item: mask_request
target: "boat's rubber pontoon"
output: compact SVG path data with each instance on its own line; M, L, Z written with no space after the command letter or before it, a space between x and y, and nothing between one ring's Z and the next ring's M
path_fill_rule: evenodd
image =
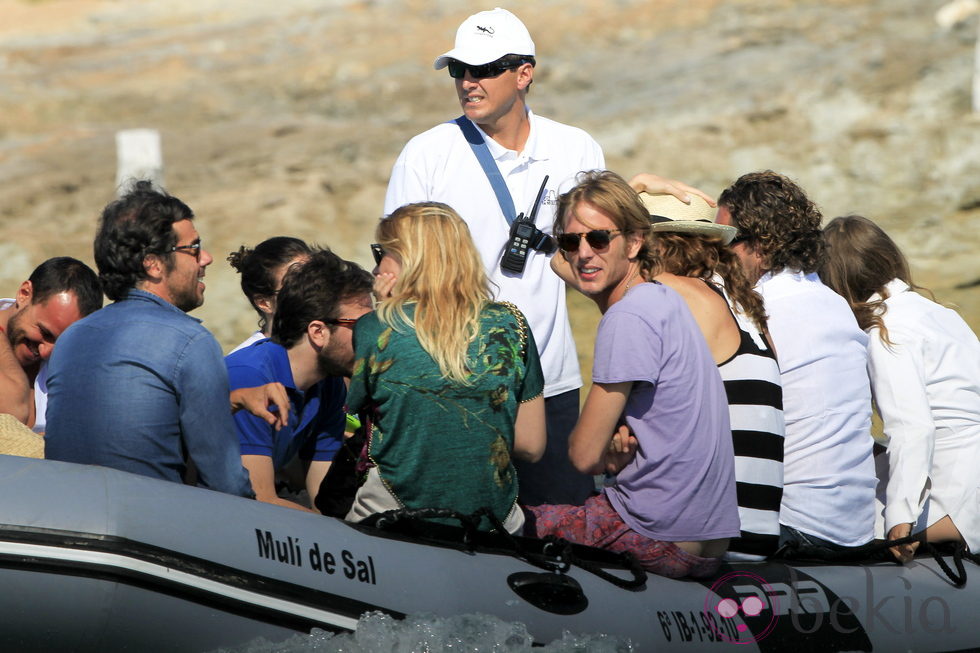
M397 616L421 612L443 615L482 613L524 623L539 643L562 638L562 632L607 633L631 640L638 650L720 650L739 642L748 651L927 651L980 650L980 576L958 589L933 559L924 557L905 567L892 563L853 565L750 563L725 565L711 581L678 581L650 575L640 588L628 589L634 577L628 570L614 568L615 557L598 552L590 564L606 568L597 575L573 564L565 573L548 572L515 556L505 538L435 543L205 490L163 482L104 468L0 455L0 650L103 651L201 651L240 646L259 637L278 641L315 627L349 631L365 611L378 610ZM537 542L523 543L531 557ZM578 557L589 557L587 549L575 547ZM967 572L980 569L967 561Z

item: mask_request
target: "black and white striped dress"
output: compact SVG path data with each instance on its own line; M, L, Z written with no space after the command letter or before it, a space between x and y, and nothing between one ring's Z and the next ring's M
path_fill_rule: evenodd
M718 366L727 393L734 448L738 508L741 522L741 536L730 541L728 559L753 559L770 555L777 550L779 535L779 512L783 488L783 451L785 430L779 367L774 353L751 320L734 309L733 314L740 333L740 344L734 355ZM725 297L730 309L734 304L723 289L711 286Z

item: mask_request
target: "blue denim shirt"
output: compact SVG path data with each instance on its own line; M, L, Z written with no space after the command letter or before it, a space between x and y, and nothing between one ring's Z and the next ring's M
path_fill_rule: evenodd
M240 411L234 416L242 455L269 455L276 470L283 468L298 453L302 460L331 461L342 444L346 419L344 408L346 390L342 377L327 377L303 392L296 388L286 348L269 340L262 340L230 354L225 359L231 388L253 387L279 381L285 388L290 401L289 423L277 432L263 420L245 411Z
M126 297L71 325L59 338L57 350L49 361L46 458L78 463L100 465L180 483L186 471L185 454L195 462L201 486L241 496L253 496L247 472L243 469L229 402L229 385L220 347L209 331L197 320L152 293L132 289Z

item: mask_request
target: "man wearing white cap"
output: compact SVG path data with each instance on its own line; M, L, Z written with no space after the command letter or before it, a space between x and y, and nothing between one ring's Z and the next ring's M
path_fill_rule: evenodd
M567 459L567 437L578 416L578 394L581 378L566 309L564 283L548 269L554 245L549 235L559 192L573 185L576 172L606 167L600 146L585 132L532 114L525 100L535 72L535 46L525 25L511 12L498 8L468 17L457 30L455 47L435 60L434 69L449 68L464 116L437 126L413 138L402 151L393 168L385 203L386 214L409 202L440 201L454 207L468 224L499 299L515 303L527 317L538 345L544 374L549 446L540 463L518 466L522 501L532 505L543 503L582 504L594 487L590 477L577 473Z

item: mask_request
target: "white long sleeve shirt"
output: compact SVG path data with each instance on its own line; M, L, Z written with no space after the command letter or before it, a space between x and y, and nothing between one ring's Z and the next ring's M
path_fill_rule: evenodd
M870 329L868 370L887 441L887 471L879 487L879 502L884 502L883 522L878 522L879 537L899 523L912 523L916 532L949 515L974 552L980 548L980 376L980 344L976 335L957 313L923 297L897 278L887 285L886 310L882 317L892 346L881 340L879 328Z

